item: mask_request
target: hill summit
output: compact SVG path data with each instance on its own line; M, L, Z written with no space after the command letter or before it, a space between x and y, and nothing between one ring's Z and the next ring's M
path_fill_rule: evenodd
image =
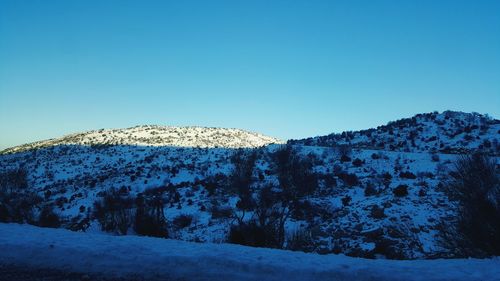
M2 153L13 153L59 145L82 145L89 146L110 145L155 146L192 147L211 148L253 148L275 143L283 143L279 139L252 132L239 129L227 128L203 127L193 126L185 127L145 125L122 129L103 129L67 135L63 137L36 142L6 149Z

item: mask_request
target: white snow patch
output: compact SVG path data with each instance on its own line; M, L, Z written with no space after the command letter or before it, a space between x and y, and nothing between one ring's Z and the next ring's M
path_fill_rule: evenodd
M63 229L50 229L18 224L0 224L0 262L29 266L46 267L62 270L118 276L138 275L148 279L168 278L187 280L410 280L500 280L500 258L479 260L475 259L397 261L385 260L371 260L347 257L342 255L322 255L258 248L253 248L236 245L207 243L201 244L173 240L132 236L115 236L96 234L71 232Z

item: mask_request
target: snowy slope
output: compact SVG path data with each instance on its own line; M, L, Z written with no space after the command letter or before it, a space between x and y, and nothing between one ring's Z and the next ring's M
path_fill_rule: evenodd
M455 155L439 155L440 162L431 161L432 155L427 153L406 153L372 150L354 150L351 155L352 159L361 158L365 163L358 167L351 162L340 163L335 148L296 146L305 157L315 159L313 168L319 176L326 179L319 184L318 192L307 199L311 206L307 211L307 218L291 218L288 229L292 233L296 228L309 227L314 235L318 252L331 252L336 248L347 254L369 257L378 243L395 244L401 252L399 256L409 258L431 256L442 251L435 239L440 221L454 217L454 211L445 194L436 188L442 176L451 165ZM235 151L230 149L211 149L122 146L95 148L84 146L58 146L30 152L3 155L0 172L14 169L21 164L29 173L31 187L44 197L47 203L55 205L57 213L66 221L65 226L77 230L75 223L86 225L87 218L91 218L93 203L101 198L103 191L113 188L125 190L128 195L135 196L139 193L158 188L172 187L179 195L178 202L167 196L165 215L170 222L179 215L189 215L193 217L193 223L187 228L177 229L172 226L171 237L191 241L224 241L234 220L230 217L216 218L211 210L216 207L226 207L234 210L238 198L235 194L222 192L212 195L207 192L205 180L214 175L229 175L233 167L230 159ZM255 191L276 180L268 154L277 148L272 146L261 149L255 170ZM334 173L338 170L357 175L359 183L353 186L347 185ZM409 185L409 195L401 198L394 196L393 190L401 184ZM400 178L400 172L394 167L419 175L414 179ZM385 216L374 218L371 213L374 206L381 208ZM100 231L95 220L87 231ZM383 179L383 175L388 173L392 178L388 186ZM394 222L405 226L404 230L394 229ZM365 193L369 185L374 189L373 195ZM346 206L342 202L342 198L351 198ZM411 238L404 235L400 231L411 234ZM264 176L262 181L258 180L258 175ZM372 159L374 153L380 158Z
M117 237L105 235L71 232L66 230L41 228L26 225L0 224L0 263L17 264L34 267L49 268L75 272L96 273L107 276L118 277L132 276L158 280L263 280L359 280L424 280L428 281L437 280L500 280L500 258L480 260L473 259L459 260L425 260L405 261L371 260L352 258L341 255L322 255L221 244L205 244L132 236Z
M319 146L334 146L344 144L348 144L358 148L364 148L406 152L426 152L459 153L480 149L496 155L500 155L500 120L476 113L469 113L449 111L441 113L435 112L416 115L412 117L390 122L386 125L370 129L358 131L348 131L341 133L336 133L325 136L313 137L300 140L290 140L288 143Z
M401 146L372 146L354 141L366 138L366 133L356 132L346 135L353 147L348 161L342 161L338 147L328 141L332 138L293 142L293 148L310 161L312 170L319 179L317 190L300 201L304 204L302 214L293 215L286 222L287 234L303 228L310 234L314 243L313 251L321 253L341 253L360 257L408 259L450 256L451 249L444 249L439 240L443 222L453 222L457 218L455 205L443 191L442 185L446 180L458 152L464 148L461 137L441 137L438 145L433 138L433 132L457 132L454 124L461 124L463 132L480 139L474 145L488 140L490 144L487 148L491 154L498 155L498 122L472 114L447 112L440 114L427 114L390 125L371 130L371 135L383 140L391 138L390 144L401 143ZM105 191L115 189L125 196L135 198L138 194L152 191L161 193L166 204L164 210L169 229L169 237L186 241L209 242L226 241L230 227L236 222L233 216L239 197L225 186L224 182L234 169L232 158L236 151L230 144L247 142L244 135L232 134L230 139L218 138L210 140L210 145L223 147L189 147L175 146L188 142L195 146L203 146L209 135L205 128L192 142L189 136L196 135L192 129L178 134L169 145L160 145L156 138L165 127L137 127L125 132L124 130L87 133L40 144L38 149L15 148L0 156L0 175L21 167L27 171L29 188L43 198L43 204L52 206L63 222L62 227L90 232L101 232L101 228L92 215L94 202L101 199ZM281 146L274 144L249 150L258 153L252 176L252 190L255 194L268 184L279 185L272 153ZM189 226L179 227L172 222L183 214L193 218ZM414 130L426 132L412 142L403 143L403 139ZM223 178L215 186L215 192L209 191L213 177ZM394 191L406 186L407 194L398 197ZM355 183L347 183L345 175L355 176ZM444 148L440 150L426 147L431 143ZM252 141L250 147L261 145L260 141ZM229 210L221 216L217 209ZM481 127L481 122L487 122L487 129ZM245 219L251 219L253 214L247 213ZM133 235L134 231L130 228L127 234Z
M61 138L37 142L7 149L2 153L12 153L58 145L125 145L148 146L165 146L188 147L222 147L229 148L258 147L274 143L283 143L280 140L260 134L237 129L198 127L147 126L137 126L132 128L122 129L104 129L69 135Z

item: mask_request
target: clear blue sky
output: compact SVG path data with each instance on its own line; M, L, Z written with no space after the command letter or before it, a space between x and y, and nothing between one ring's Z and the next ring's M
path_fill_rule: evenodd
M448 109L486 113L498 118L500 113L500 1L395 0L391 1L236 1L141 1L79 0L18 1L0 0L0 148L90 129L127 127L141 124L194 125L243 128L286 139L312 136L345 130L368 128L417 113Z

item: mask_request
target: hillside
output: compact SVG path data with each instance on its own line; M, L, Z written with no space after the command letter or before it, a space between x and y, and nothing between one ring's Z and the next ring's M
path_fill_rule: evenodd
M496 155L500 155L500 146L499 142L500 130L500 120L476 113L468 113L449 111L441 113L436 112L417 115L411 118L401 119L376 128L358 131L350 131L299 140L290 140L289 143L296 144L319 146L335 146L349 143L352 147L405 152L429 152L452 153L462 153L480 149Z
M164 239L144 237L115 237L104 235L71 232L66 230L41 228L26 225L8 224L0 224L0 264L18 264L24 276L29 275L30 269L37 278L42 278L44 273L43 269L51 269L50 276L52 281L58 270L62 276L68 276L69 271L80 277L69 280L102 280L98 277L113 278L120 280L231 280L235 281L244 280L369 280L424 280L428 281L437 280L497 280L500 275L499 258L482 260L472 259L413 261L370 260L336 255L324 256L295 252L230 245L191 243ZM10 268L10 275L18 278ZM35 278L26 280L40 280Z
M215 147L234 148L244 148L259 147L273 143L283 143L280 140L260 134L237 129L198 127L147 126L137 126L132 128L122 129L104 129L68 135L60 138L47 140L23 145L7 149L0 153L13 153L42 148L60 145L75 145L98 146L124 145L131 146L164 146L187 147L196 147L211 148Z
M184 129L164 127L139 127L123 130L96 131L11 149L0 157L0 182L6 190L18 188L30 198L24 213L5 216L3 221L22 221L89 232L136 235L141 233L135 218L145 212L161 218L164 230L156 235L187 241L208 242L244 241L253 245L325 253L343 253L348 255L375 258L410 259L454 256L458 254L443 241L442 229L456 220L456 204L443 189L458 152L481 149L498 156L500 125L498 121L474 114L444 112L419 115L373 129L289 142L289 145L275 144L278 140L231 129ZM273 241L261 241L254 237L238 236L238 226L252 223L271 225L280 231ZM44 210L51 210L59 220L47 215Z

